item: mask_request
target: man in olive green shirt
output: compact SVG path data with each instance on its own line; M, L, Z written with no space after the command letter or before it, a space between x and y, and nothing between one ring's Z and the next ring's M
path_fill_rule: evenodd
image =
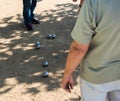
M70 51L67 58L65 70L64 75L62 82L62 87L68 92L72 91L69 89L73 87L74 83L72 75L74 70L76 69L80 62L81 87L82 101L120 101L120 49L120 8L119 3L120 5L120 0L112 1L114 0L85 0L83 4L80 12L75 26L71 34L74 41L72 43L70 49Z

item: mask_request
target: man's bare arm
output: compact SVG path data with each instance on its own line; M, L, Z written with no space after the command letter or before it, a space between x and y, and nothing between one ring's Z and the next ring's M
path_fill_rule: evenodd
M66 63L65 74L67 73L69 75L73 74L72 73L76 68L79 64L83 58L87 51L89 46L88 44L79 44L78 42L74 41L73 41L70 47L70 49L67 59Z
M74 82L72 76L72 75L74 71L77 67L85 55L88 49L89 45L87 44L81 44L75 41L74 40L71 44L69 53L67 58L66 65L63 78L62 83L62 85L63 89L64 89L68 92L70 92L70 89L66 88L66 85L69 83L71 87L72 88L73 88Z

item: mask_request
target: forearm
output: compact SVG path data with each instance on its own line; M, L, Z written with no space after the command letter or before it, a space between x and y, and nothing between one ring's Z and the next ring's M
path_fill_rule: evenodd
M81 8L84 0L80 0L79 8Z
M80 0L80 5L82 6L84 0Z
M70 51L67 58L65 71L64 74L67 75L72 75L72 74L79 64L85 55L88 49L88 46L90 45L81 45L74 41L75 42L72 42L70 49Z

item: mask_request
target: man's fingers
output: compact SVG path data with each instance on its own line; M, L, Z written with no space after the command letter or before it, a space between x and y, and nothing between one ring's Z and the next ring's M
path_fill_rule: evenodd
M71 92L71 88L69 82L65 84L62 84L62 88L66 91L70 93Z
M71 89L73 89L73 84L69 82L68 81L65 87L65 89L69 92L71 92Z
M72 90L73 88L73 84L71 84L69 85Z
M73 90L74 82L72 76L67 76L69 77L65 76L64 75L62 82L62 88L66 91L70 93L71 91L72 88Z
M78 0L73 0L73 2L76 2Z
M68 82L67 81L66 88L66 89L70 89L71 88L71 84Z

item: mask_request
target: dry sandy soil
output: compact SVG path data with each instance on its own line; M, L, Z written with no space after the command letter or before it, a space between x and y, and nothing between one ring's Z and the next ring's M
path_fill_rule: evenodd
M39 25L34 25L34 31L27 31L23 25L22 10L22 0L0 0L0 11L1 9L0 16L0 101L79 101L80 94L79 83L79 73L77 69L75 72L75 86L71 94L65 92L61 87L61 80L63 75L63 71L68 50L70 44L72 40L70 36L70 33L75 23L77 16L77 8L78 2L73 4L72 0L38 0L37 7L35 11L35 16L40 20L41 24ZM57 34L55 40L50 40L46 39L47 34L51 33ZM42 47L38 50L35 49L34 45L36 41L40 41ZM42 66L42 62L46 60L49 62L49 66L45 68ZM45 78L42 77L42 73L47 70L49 73L49 77ZM53 56L56 54L59 56L57 57Z

